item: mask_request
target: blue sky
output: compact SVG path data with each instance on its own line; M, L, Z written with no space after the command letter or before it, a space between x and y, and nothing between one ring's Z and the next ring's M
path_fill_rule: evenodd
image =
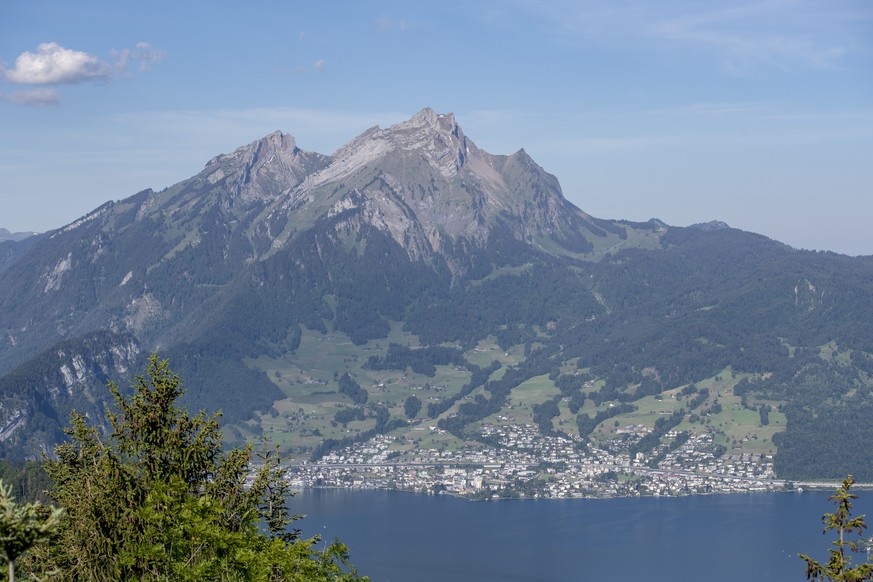
M873 255L873 2L866 0L677 1L584 0L277 2L173 1L128 2L5 0L0 11L0 228L43 231L69 223L107 200L125 198L147 187L160 189L197 173L209 159L278 129L294 134L301 149L330 153L368 127L400 122L426 106L440 112L453 112L467 135L490 153L511 153L522 147L561 182L565 196L588 213L604 218L659 219L676 226L717 219L797 247Z

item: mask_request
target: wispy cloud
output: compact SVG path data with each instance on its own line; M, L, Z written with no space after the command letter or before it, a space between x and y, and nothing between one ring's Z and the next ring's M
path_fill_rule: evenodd
M684 136L666 135L648 135L644 136L598 137L582 137L551 140L539 149L543 151L556 151L571 152L575 154L585 154L596 152L653 149L687 144L690 140Z
M384 16L382 16L376 20L376 25L380 31L398 30L403 31L407 30L409 27L409 22L405 20L394 21Z
M873 111L866 109L805 110L765 101L715 101L690 103L671 107L636 110L580 110L570 114L562 112L552 113L504 109L470 111L459 115L459 122L478 145L493 153L508 153L522 146L537 159L584 155L603 152L618 153L677 151L723 151L727 149L766 148L800 148L825 144L859 142L873 138Z
M149 70L168 55L166 51L153 47L149 43L143 42L138 42L135 49L124 49L111 51L112 56L116 59L115 69L118 71L125 71L130 63L135 63L139 71L143 72Z
M325 59L319 59L310 65L306 66L298 66L293 70L298 73L323 72L327 63Z
M30 89L32 90L17 91L6 94L0 93L0 100L17 104L39 107L57 105L61 102L59 96L55 89L41 88Z
M686 7L680 13L653 21L645 28L651 35L666 41L708 50L719 56L724 66L732 72L741 72L745 66L762 64L784 69L799 65L818 67L832 67L853 49L845 16L827 6L806 2L789 2L772 0L740 3L703 10Z
M827 68L837 66L849 55L869 49L870 37L865 35L873 21L873 6L848 0L825 2L811 0L740 0L705 2L675 0L653 3L624 0L561 1L545 3L528 0L518 0L526 9L554 32L553 38L560 43L588 43L643 47L656 50L692 50L693 54L710 55L729 73L742 75L759 68L793 69L799 67Z
M761 103L747 102L703 102L669 107L639 110L636 114L641 116L669 118L693 116L715 118L752 118L761 116L775 107Z

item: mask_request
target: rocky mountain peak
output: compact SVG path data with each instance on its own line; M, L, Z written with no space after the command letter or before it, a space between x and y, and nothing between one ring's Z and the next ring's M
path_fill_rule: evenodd
M425 108L406 121L386 129L403 149L420 151L433 166L439 169L440 173L447 177L457 174L469 156L477 154L479 149L464 134L452 113L438 114L429 108Z
M456 131L458 127L453 113L441 114L435 112L428 107L423 109L414 115L409 120L393 125L389 129L397 131L406 130L425 130L434 131L442 133L451 133Z
M222 182L235 199L245 202L270 198L297 185L312 171L326 164L329 158L320 154L303 151L297 147L295 138L290 134L277 131L238 149L231 153L219 155L208 162L200 175L212 185Z
M270 215L284 225L308 216L311 222L322 216L335 217L337 233L357 232L365 225L387 233L415 260L434 255L450 256L457 242L479 248L487 244L496 227L521 241L557 240L557 246L580 253L590 247L578 228L590 218L565 200L556 178L547 173L522 150L510 155L493 155L478 148L464 133L452 113L440 114L426 107L407 120L383 129L377 126L369 129L338 150L324 168L310 175L287 195ZM465 267L448 264L454 275L461 273Z
M473 142L466 137L457 123L453 114L438 114L429 108L425 108L407 120L384 129L378 126L372 127L335 152L329 165L320 172L309 177L302 186L302 191L311 191L326 183L346 180L366 167L372 168L391 155L403 160L402 164L407 167L415 166L417 161L423 161L445 179L451 179L457 176L470 158L479 155L479 151Z
M297 148L295 139L291 134L287 134L277 130L262 138L240 147L228 154L220 154L209 161L204 168L208 168L229 163L250 163L261 157L279 152L288 152L293 153Z

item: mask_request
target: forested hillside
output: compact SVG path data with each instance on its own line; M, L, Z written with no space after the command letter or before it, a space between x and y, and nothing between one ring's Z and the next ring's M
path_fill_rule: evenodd
M200 174L160 192L146 191L102 207L63 229L0 247L0 447L6 456L36 458L61 437L59 430L73 408L99 419L105 402L99 387L117 376L119 352L128 370L137 355L154 350L167 357L187 380L186 407L223 411L229 441L269 434L298 458L308 458L383 434L403 442L393 453L412 456L417 447L471 448L483 443L482 426L504 421L534 424L541 433L599 442L616 438L618 426L641 424L658 433L658 414L679 420L675 430L689 434L711 434L719 453L775 454L780 477L862 475L870 460L862 444L869 435L873 338L873 259L797 250L759 235L711 224L679 229L657 220L641 223L593 218L565 200L557 181L522 151L496 156L477 148L450 116L427 110L389 129L372 128L330 156L300 150L291 136L277 133L210 161ZM826 429L843 437L815 440ZM652 437L651 453L666 441Z

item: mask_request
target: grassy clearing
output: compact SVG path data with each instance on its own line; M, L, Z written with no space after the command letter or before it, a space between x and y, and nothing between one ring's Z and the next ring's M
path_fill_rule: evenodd
M285 450L316 446L322 439L353 436L374 426L372 417L342 425L333 421L336 412L353 404L348 397L338 392L338 377L348 371L369 393L368 405L386 406L394 418L406 418L403 404L410 395L418 396L423 405L415 424L397 430L399 451L418 447L451 450L476 445L436 431L437 419L426 419L427 405L457 394L470 378L470 371L453 366L437 366L434 378L416 374L410 370L368 370L364 367L369 356L386 354L390 342L420 348L418 338L402 331L400 324L394 323L388 338L371 341L362 346L355 346L345 334L333 331L325 334L305 330L296 353L274 358L261 357L247 361L251 367L264 371L287 397L275 403L273 410L260 416L256 427L239 426L233 428L245 436L262 432ZM698 390L709 389L709 397L691 409L690 404L695 394L682 396L682 387L633 402L638 410L608 419L596 428L592 436L595 441L616 438L618 429L632 423L652 427L657 420L682 409L687 416L677 428L693 433L713 432L717 442L725 445L731 454L774 453L773 435L785 429L785 418L772 402L768 425L762 427L758 401L750 400L745 408L733 393L733 386L747 375L735 374L729 369L697 383ZM533 422L533 407L561 394L553 382L544 375L527 380L513 389L503 410L470 427L472 431L485 424L528 424ZM525 360L522 345L502 350L493 337L489 337L464 354L467 360L484 368L496 359L503 365L491 378L498 379L511 367ZM559 416L553 419L553 428L571 434L576 434L576 415L570 413L567 402L560 401ZM445 412L442 417L453 415L462 404L480 395L490 399L490 395L480 386ZM587 397L580 412L592 416L610 407L610 402L597 406ZM560 370L566 374L580 373L576 361L567 361ZM589 394L600 389L604 382L597 380L585 386L584 391ZM844 357L835 346L827 346L833 359ZM722 407L720 411L712 412L716 403Z
M503 367L512 366L517 364L524 360L524 351L523 346L513 346L508 351L502 350L493 336L489 337L479 342L476 347L464 354L467 361L480 367L486 368L495 360L499 361Z
M549 379L547 375L542 375L531 378L520 384L511 391L510 397L510 401L513 406L520 406L526 408L532 408L533 405L542 403L560 394L560 392L553 382Z
M492 269L490 273L481 279L472 281L468 285L475 287L481 286L484 282L495 279L502 276L510 275L517 276L529 273L533 266L532 263L528 263L518 266L506 266L494 269Z
M563 432L570 434L578 434L578 431L576 423L576 415L572 414L569 409L568 403L562 399L559 403L559 409L560 413L558 417L553 418L552 423L554 429Z
M393 323L388 338L371 341L362 346L355 346L344 333L333 331L324 334L304 329L297 352L279 357L260 357L246 361L250 367L263 371L282 391L287 397L275 403L274 410L259 416L260 430L283 449L315 446L324 438L342 438L355 435L373 426L373 419L351 422L344 426L333 421L336 412L355 403L338 391L338 378L347 371L369 394L367 405L379 405L387 407L393 417L406 419L404 403L409 396L416 395L423 403L418 419L425 418L428 403L456 395L472 376L465 368L451 366L437 366L433 377L413 373L409 367L405 370L369 370L364 367L370 355L384 356L391 342L415 348L420 346L417 337L402 331L400 323ZM501 376L506 367L517 364L524 356L522 347L515 347L508 351L501 350L493 338L488 338L464 355L473 363L486 367L495 359L504 365L493 377ZM435 447L451 447L460 446L456 438L427 430L426 442ZM413 435L411 430L403 428L396 433L420 441L424 433ZM444 414L454 413L464 399ZM484 392L480 386L468 399ZM245 427L234 427L248 435Z
M489 416L474 425L477 428L484 425L527 424L533 424L533 406L546 401L561 393L547 375L531 378L515 387L511 392L507 405L499 412ZM475 395L475 390L471 397Z
M709 388L710 396L693 410L688 408L695 395L681 396L682 387L667 391L658 396L647 397L632 403L639 408L635 412L619 415L604 422L596 429L594 436L596 440L614 438L618 428L631 424L639 424L652 428L657 420L678 410L685 411L685 419L677 426L677 430L688 431L693 434L708 432L714 433L716 442L728 447L729 454L775 454L775 448L772 441L774 434L785 430L786 418L771 405L768 425L762 425L757 402L749 403L755 410L742 406L741 399L733 394L733 388L745 375L733 375L729 368L717 375L697 383L698 389ZM587 402L583 411L593 416L597 410L592 403ZM721 411L716 413L709 412L717 401L721 406ZM691 421L693 414L700 418L695 422ZM620 426L615 426L616 420Z
M625 248L636 248L653 249L660 248L660 233L642 230L627 229L627 239L623 240L611 234L606 237L592 237L591 240L594 246L593 253L581 256L581 258L595 262L599 261L606 255L617 252Z

